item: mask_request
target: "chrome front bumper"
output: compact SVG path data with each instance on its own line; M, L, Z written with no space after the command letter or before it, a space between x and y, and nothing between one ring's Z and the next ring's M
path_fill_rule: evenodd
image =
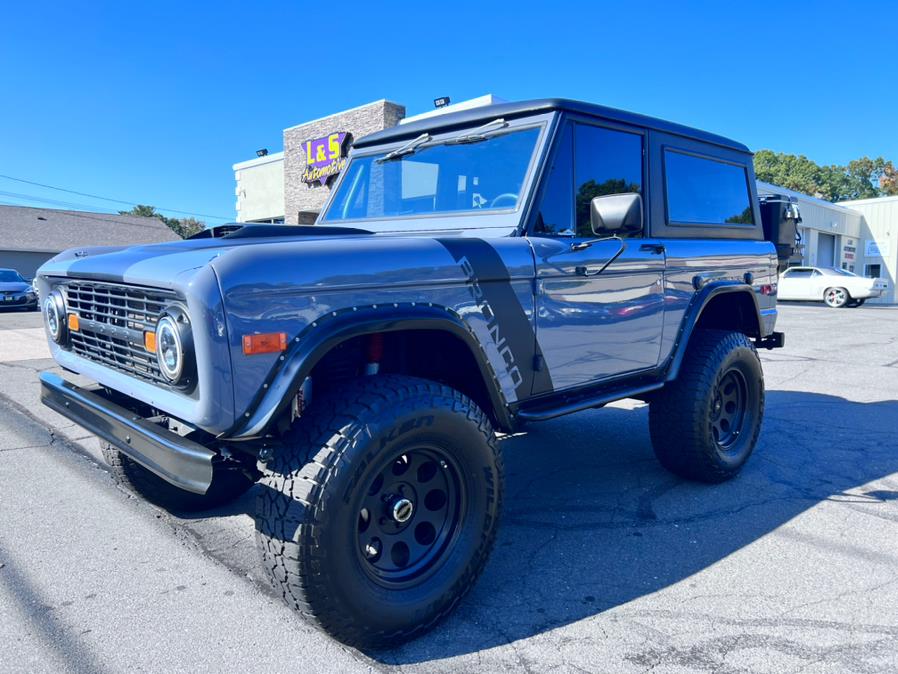
M163 479L180 488L198 494L205 494L211 484L213 472L212 460L216 453L200 444L176 434L105 398L99 393L80 388L56 375L49 373L41 373L41 399L44 404L113 445L125 454Z

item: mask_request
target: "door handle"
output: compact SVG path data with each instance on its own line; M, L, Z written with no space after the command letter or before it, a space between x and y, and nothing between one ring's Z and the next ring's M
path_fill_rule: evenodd
M651 252L657 254L663 254L665 251L665 245L658 243L647 243L640 246L640 251L647 252Z

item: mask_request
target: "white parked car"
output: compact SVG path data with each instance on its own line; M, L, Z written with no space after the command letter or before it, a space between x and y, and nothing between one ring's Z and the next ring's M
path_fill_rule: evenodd
M793 267L784 271L779 278L777 295L779 300L823 301L830 307L837 308L845 306L854 307L862 305L866 299L881 296L888 286L887 282L881 279L862 277L843 269L824 267Z

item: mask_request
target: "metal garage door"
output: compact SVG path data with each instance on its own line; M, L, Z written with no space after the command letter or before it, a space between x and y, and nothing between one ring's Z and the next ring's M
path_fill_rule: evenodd
M817 259L817 266L826 267L832 267L836 266L835 261L835 236L827 234L819 233L818 236Z

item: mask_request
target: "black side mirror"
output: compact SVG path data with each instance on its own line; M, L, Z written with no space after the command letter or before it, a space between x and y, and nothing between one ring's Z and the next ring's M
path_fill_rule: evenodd
M592 199L590 205L590 218L592 231L597 236L606 236L624 232L629 233L640 232L643 228L643 212L641 195L633 193L598 196Z

